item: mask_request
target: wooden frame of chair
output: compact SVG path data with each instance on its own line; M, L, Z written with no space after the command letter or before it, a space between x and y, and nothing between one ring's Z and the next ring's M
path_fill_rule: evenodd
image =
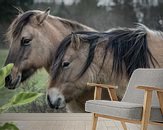
M98 118L99 117L107 118L120 121L124 130L127 130L127 127L125 123L126 122L128 123L141 124L141 130L147 130L148 124L157 125L163 126L163 123L153 122L149 122L151 109L152 95L153 91L156 91L158 96L159 101L162 114L163 114L163 102L160 101L163 101L163 89L157 87L145 86L138 86L137 89L141 89L145 91L144 98L143 111L142 116L142 120L138 121L139 120L132 120L116 117L104 115L98 114L97 113L93 113L92 128L92 130L96 130ZM88 83L87 84L88 86L95 87L94 98L94 100L99 100L101 99L101 95L102 89L103 88L107 89L109 93L109 95L112 101L118 101L118 99L116 93L117 86L108 85L104 84Z

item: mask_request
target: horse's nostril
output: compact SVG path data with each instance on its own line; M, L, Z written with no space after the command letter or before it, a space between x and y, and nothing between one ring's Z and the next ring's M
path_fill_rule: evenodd
M8 75L5 79L6 82L11 82L12 80L12 76L10 75Z
M51 108L55 108L50 99L50 97L51 96L47 95L47 100L48 104Z
M51 103L50 98L50 97L51 96L47 95L47 100L50 106Z
M61 98L58 98L55 102L51 102L50 97L51 96L47 95L47 100L50 107L54 109L55 107L55 109L59 109L59 107L61 103Z
M9 88L7 87L10 86L10 85L12 81L12 77L13 76L9 75L5 78L5 87Z
M55 109L59 109L59 107L61 104L61 98L59 98L55 101L54 105Z
M50 100L50 96L48 94L47 97L48 103Z
M60 96L57 101L58 104L61 100Z

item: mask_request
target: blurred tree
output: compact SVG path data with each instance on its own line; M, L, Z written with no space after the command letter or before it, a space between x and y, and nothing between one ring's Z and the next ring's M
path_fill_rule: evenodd
M9 21L18 13L16 9L15 8L15 7L19 8L20 7L24 10L28 10L30 6L31 5L33 4L33 0L0 0L0 14L1 18L0 16L0 21L3 22Z

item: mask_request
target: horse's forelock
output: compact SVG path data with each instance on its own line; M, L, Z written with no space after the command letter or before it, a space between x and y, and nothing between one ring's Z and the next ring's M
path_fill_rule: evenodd
M18 38L22 31L23 27L29 23L31 17L35 15L37 13L34 11L28 11L22 14L19 14L14 20L11 24L9 28L7 34L6 32L6 37L7 41L8 41Z
M64 41L63 39L62 41L58 47L56 51L55 55L53 55L53 59L54 59L52 64L51 71L52 78L54 81L57 77L58 76L62 61L65 53L67 49L71 42L71 34L69 35L65 38L64 37Z

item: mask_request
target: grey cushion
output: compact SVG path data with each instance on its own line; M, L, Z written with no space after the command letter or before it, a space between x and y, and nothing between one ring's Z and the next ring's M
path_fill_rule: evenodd
M99 100L88 100L85 105L85 109L87 112L91 112L99 114L107 115L117 117L128 119L137 120L141 120L143 107L141 104L132 103L124 102L113 101ZM163 117L161 113L160 108L156 108L154 107L151 112L151 121L159 122L163 122Z

